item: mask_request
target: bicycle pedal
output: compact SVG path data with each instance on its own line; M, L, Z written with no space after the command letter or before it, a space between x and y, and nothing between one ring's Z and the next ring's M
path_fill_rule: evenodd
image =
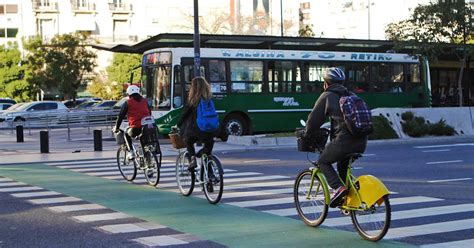
M342 215L349 216L350 215L350 211L349 210L341 209L340 211Z

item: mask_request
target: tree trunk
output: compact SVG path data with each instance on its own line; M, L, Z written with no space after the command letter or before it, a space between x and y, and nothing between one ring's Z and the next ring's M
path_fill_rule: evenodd
M460 72L458 79L458 88L459 102L459 106L462 107L463 105L463 98L462 83L463 79L464 69L466 65L466 57L465 55L461 61L461 65Z

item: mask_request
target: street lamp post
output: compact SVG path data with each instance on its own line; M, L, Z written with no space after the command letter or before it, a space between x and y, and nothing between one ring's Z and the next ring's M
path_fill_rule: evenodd
M283 6L282 1L284 0L280 0L280 4L281 16L280 15L281 19L281 35L283 38L284 34L283 21Z
M200 42L199 25L199 21L198 0L194 0L194 36L193 34L194 42L194 76L196 77L201 76L200 73Z

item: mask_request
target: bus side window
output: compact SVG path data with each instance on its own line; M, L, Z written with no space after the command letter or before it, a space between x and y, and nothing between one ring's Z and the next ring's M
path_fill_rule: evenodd
M184 102L183 101L183 96L182 98L183 90L182 86L183 82L181 80L181 69L179 65L176 65L174 68L174 76L173 101L173 108L178 108L182 106Z
M325 70L329 67L329 63L325 62L308 62L304 64L305 72L305 91L309 93L318 93L322 92L323 88L322 87L324 81L323 77Z
M208 61L209 65L209 82L211 86L211 90L213 94L225 93L227 92L226 77L226 72L225 61L223 60L210 60Z
M230 63L231 87L231 91L235 93L261 93L263 84L263 61L232 60Z
M411 90L419 86L420 86L421 79L420 78L420 68L419 64L411 64L409 65L408 84L408 90Z

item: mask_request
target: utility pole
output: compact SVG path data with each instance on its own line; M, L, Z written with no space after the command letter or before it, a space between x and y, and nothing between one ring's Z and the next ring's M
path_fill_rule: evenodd
M371 3L370 0L368 0L368 8L367 6L368 10L368 38L370 41L370 7Z
M283 6L282 1L284 0L280 0L280 4L281 16L281 35L283 38L284 34L283 19Z
M199 23L199 17L198 4L198 0L194 0L194 36L193 34L194 42L194 76L197 77L201 76L200 73L200 44Z

